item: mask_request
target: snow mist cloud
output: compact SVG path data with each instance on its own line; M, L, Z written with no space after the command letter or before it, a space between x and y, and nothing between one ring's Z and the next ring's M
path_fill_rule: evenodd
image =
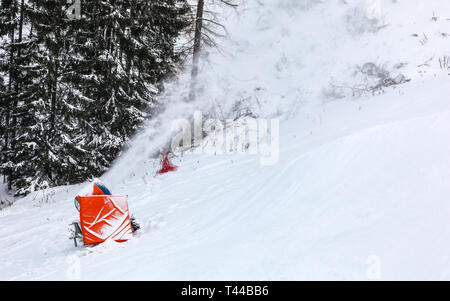
M203 113L200 111L195 111L193 121L193 132L191 122L187 119L178 119L172 122L172 132L179 132L172 138L171 145L171 150L174 154L185 152L197 154L207 154L216 155L237 154L260 155L260 165L274 165L278 163L279 159L280 137L278 119L258 119L250 117L246 117L235 120L229 119L224 120L214 119L208 119L203 122Z

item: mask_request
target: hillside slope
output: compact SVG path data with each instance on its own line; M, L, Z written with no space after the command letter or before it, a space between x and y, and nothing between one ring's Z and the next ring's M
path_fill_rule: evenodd
M380 15L367 18L364 1L308 1L309 5L297 5L295 1L283 0L269 5L260 5L258 1L249 1L238 17L230 13L228 24L231 38L223 43L225 48L239 47L232 57L211 52L209 61L210 67L202 75L206 82L202 98L195 104L186 104L179 100L188 85L187 76L182 74L174 89L161 97L171 107L148 125L148 130L136 136L131 147L103 178L116 194L129 194L131 211L143 226L135 239L122 244L108 243L94 247L75 247L68 237L67 226L77 217L72 198L88 184L61 187L33 193L0 212L0 280L58 279L109 280L401 280L450 280L450 227L448 222L450 186L450 103L446 98L450 91L448 71L441 68L438 62L450 39L439 35L449 21L442 15L437 21L431 20L434 11L450 6L444 1L381 1L384 5ZM232 109L237 99L246 101L241 105L259 116L280 119L280 161L273 166L262 166L257 155L201 155L187 154L173 161L181 168L176 172L154 178L158 162L150 156L173 134L170 129L172 119L191 115L194 108L229 117L233 115ZM381 78L357 68L369 62L389 71L389 79L402 75L411 81L401 81L391 86L373 89ZM423 45L413 34L427 31L428 41Z

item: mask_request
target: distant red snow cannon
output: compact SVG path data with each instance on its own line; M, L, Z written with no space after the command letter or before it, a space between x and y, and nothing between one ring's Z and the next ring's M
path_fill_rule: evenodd
M169 159L169 153L167 152L161 154L161 169L157 171L157 174L163 174L168 172L175 171L179 168L178 167L172 164Z

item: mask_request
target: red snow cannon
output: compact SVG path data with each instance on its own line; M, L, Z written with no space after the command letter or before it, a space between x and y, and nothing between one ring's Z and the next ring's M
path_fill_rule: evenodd
M161 155L161 163L162 167L161 168L157 173L158 174L163 174L168 172L175 171L179 168L178 167L172 164L169 159L168 157L169 153L167 152L166 152Z
M113 240L117 242L124 242L132 238L133 235L128 206L128 196L94 195L89 196L77 196L79 204L80 218L80 223L78 229L83 239L84 245L93 245L102 243L108 240Z

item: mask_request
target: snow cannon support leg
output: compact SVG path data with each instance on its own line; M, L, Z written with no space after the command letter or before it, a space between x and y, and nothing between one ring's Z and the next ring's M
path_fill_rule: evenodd
M73 222L71 225L75 228L71 231L73 231L73 234L71 238L73 238L75 247L77 247L78 246L77 239L82 239L83 237L81 228L79 222Z

